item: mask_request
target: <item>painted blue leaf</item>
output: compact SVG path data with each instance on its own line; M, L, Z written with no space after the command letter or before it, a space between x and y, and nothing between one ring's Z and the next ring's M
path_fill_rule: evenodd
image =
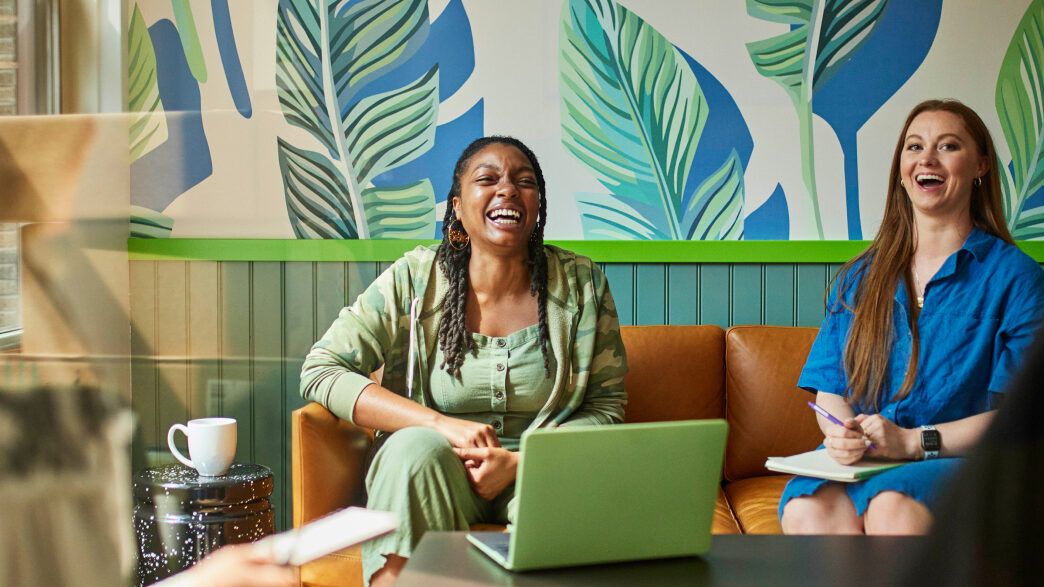
M773 192L767 200L753 212L744 219L744 240L789 240L790 219L786 197L782 187L778 182Z

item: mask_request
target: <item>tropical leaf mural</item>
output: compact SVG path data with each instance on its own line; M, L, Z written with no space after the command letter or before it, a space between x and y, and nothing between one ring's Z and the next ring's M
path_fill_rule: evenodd
M1010 170L1010 177L1003 177L1005 213L1013 236L1020 239L1044 238L1044 197L1041 189L1044 185L1044 63L1044 0L1033 0L1016 29L1001 65L996 88L996 104L1004 135L1012 157L1011 166L1001 168Z
M439 101L438 65L403 87L368 95L363 92L369 84L408 60L424 42L430 27L426 0L362 0L348 3L338 0L279 0L277 20L277 92L287 122L309 132L326 153L306 151L281 140L278 145L288 212L296 235L300 238L336 237L340 238L403 237L417 234L416 223L403 223L400 216L408 211L415 218L434 219L434 197L430 182L376 189L371 183L377 175L417 159L434 145Z
M613 0L570 0L565 3L560 36L560 84L564 145L611 193L577 196L585 237L603 239L668 239L739 238L742 234L741 210L743 199L742 168L734 154L693 193L686 193L695 153L710 111L697 79L682 54L655 29Z
M781 85L790 97L798 117L802 160L802 175L810 200L813 223L820 239L825 238L815 174L812 103L816 93L845 63L867 38L880 19L889 0L747 0L747 13L757 18L789 25L791 29L785 33L747 45L750 56L759 73Z

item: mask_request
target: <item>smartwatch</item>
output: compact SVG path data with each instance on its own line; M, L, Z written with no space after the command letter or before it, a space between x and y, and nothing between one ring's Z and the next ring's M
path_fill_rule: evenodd
M923 460L938 458L941 447L941 436L938 430L933 425L924 425L920 427L921 435L921 447L923 451Z

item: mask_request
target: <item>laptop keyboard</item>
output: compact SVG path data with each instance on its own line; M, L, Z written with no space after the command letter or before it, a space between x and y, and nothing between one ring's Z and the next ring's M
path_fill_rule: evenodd
M491 548L499 554L506 560L509 558L510 542L511 534L506 532L498 532L482 536L482 542Z

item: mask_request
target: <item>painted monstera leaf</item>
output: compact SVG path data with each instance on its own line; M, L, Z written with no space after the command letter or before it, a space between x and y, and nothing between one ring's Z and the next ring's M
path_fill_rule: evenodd
M1041 190L1044 184L1044 98L1041 94L1044 80L1044 0L1034 0L1026 11L1015 32L1001 65L996 90L996 104L1004 135L1012 157L1010 179L1002 173L1002 183L1005 193L1004 203L1006 217L1013 236L1022 239L1044 238L1044 197Z
M168 137L166 119L158 86L156 54L146 25L139 7L135 3L130 20L128 34L128 109L131 114L130 131L130 152L132 161L136 160L166 141Z
M740 209L743 201L742 181L732 191L728 182L701 185L696 194L687 194L685 190L698 144L710 112L697 78L679 50L647 23L612 0L570 0L565 4L561 29L560 80L563 138L566 149L589 169L610 194L577 195L582 223L587 238L648 239L733 238L741 231L716 233L707 226L697 227L705 209Z
M434 220L434 194L417 185L375 188L371 182L379 174L414 160L433 147L439 102L439 78L437 65L403 87L371 94L365 92L367 85L408 60L422 45L430 29L426 0L364 0L348 3L337 0L279 0L277 20L277 93L287 122L309 132L325 152L311 152L280 139L279 150L288 212L296 234L303 238L360 238L402 236L415 233L415 225L401 222L401 213ZM302 182L296 162L308 160L325 182Z
M781 85L790 96L799 119L803 179L811 202L812 220L820 239L825 238L815 177L812 102L817 90L837 72L868 37L881 18L888 0L747 0L747 13L757 18L789 25L792 29L777 36L747 44L752 61L759 73Z

